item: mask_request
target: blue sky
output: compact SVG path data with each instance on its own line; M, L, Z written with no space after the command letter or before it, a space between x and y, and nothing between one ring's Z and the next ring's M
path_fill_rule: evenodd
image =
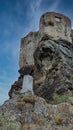
M19 67L18 62L19 64L19 60L20 42L21 38L28 34L29 32L33 31L37 31L39 26L39 20L41 15L46 12L53 11L60 13L62 13L68 16L73 20L73 0L0 0L0 104L2 104L7 98L8 100L8 92L11 87L11 86L16 79L17 81L18 75L19 77L18 71ZM73 27L73 22L72 25Z

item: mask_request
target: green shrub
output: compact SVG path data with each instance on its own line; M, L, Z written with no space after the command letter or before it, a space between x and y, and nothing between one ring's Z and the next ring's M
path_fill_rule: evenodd
M49 101L46 102L52 104L56 104L63 103L69 101L69 96L67 95L58 95L56 92L53 96L53 100Z
M67 102L69 98L67 95L58 95L56 92L53 97L54 103L57 104L65 102Z
M0 126L0 130L16 130L16 126L13 124L4 124L1 128Z

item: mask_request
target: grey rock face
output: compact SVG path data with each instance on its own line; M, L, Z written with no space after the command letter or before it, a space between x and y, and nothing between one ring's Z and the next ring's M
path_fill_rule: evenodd
M18 79L16 86L12 87L12 88L9 93L10 97L14 97L12 96L13 94L11 93L20 93L20 89L22 89L22 87L19 83L21 78L22 82L23 82L23 79L24 75L29 75L33 76L34 84L33 88L35 93L36 94L49 100L53 98L53 95L54 93L63 94L69 90L73 90L73 43L70 42L72 42L73 32L71 29L71 22L69 18L61 14L60 14L53 12L43 14L40 20L39 32L33 32L29 33L26 37L22 38L21 42L20 53L19 63L20 69L19 71L20 75L20 79ZM19 87L16 87L17 86Z
M52 41L54 40L49 40L49 38L45 40L41 40L36 50L35 51L34 56L35 62L34 79L34 90L36 94L43 97L47 99L52 99L54 93L57 92L59 94L63 94L69 90L73 90L73 77L72 79L73 75L73 45L70 43L64 40L60 40Z
M34 50L33 57L34 61L34 65L24 65L24 67L20 68L19 73L20 73L20 77L19 77L18 81L13 84L11 89L9 93L10 98L14 97L14 95L19 95L22 88L23 79L24 75L29 75L33 76L33 80L34 84L33 85L33 89L35 94L44 98L48 100L53 99L54 92L55 93L57 93L61 95L68 91L69 90L73 90L73 44L65 40L60 39L58 40L52 40L49 36L44 34L41 38L41 39L38 43L36 49ZM31 55L30 58L32 58Z

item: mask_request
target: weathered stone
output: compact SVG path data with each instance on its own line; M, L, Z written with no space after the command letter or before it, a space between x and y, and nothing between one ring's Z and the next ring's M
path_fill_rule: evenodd
M38 95L43 97L47 99L52 99L54 93L57 92L59 94L63 94L69 90L69 89L72 90L73 88L73 79L72 81L73 71L72 65L73 63L73 46L68 42L63 40L61 41L62 40L55 41L47 39L48 40L41 41L38 45L37 49L35 50L34 57L35 64L34 77L34 92Z
M9 93L8 93L10 98L15 98L16 96L16 94L17 96L22 88L23 78L19 78L17 82L16 80L13 85L12 85L10 90Z
M30 96L20 95L17 99L17 100L12 99L5 102L0 108L0 124L1 122L0 128L2 129L6 127L7 128L12 128L20 130L27 130L25 129L34 130L49 130L47 129L54 130L62 130L64 129L73 130L73 106L69 103L63 103L56 105L47 104L47 103L43 98L35 96ZM8 127L10 123L11 127Z
M35 33L32 32L30 33L26 36L27 37L22 38L21 42L20 53L19 64L21 70L21 68L31 65L29 66L34 66L34 61L33 54L37 46L38 42L40 39L40 37L39 32L33 32Z
M43 97L48 100L51 99L53 99L53 94L57 92L59 94L63 94L69 90L69 89L72 90L73 88L73 65L73 44L70 42L68 41L71 41L72 35L70 37L71 29L71 24L70 19L62 15L55 13L47 13L43 15L42 16L40 20L40 28L38 32L32 32L30 33L25 37L21 40L20 56L19 61L20 68L19 70L20 76L18 80L13 84L11 89L9 93L10 98L14 97L17 95L19 95L22 88L23 79L24 75L29 75L33 76L34 84L33 88L36 95ZM62 26L63 24L63 28L61 27L60 32L59 34L58 31L59 26ZM49 24L53 24L51 22L55 23L54 24L53 26ZM51 32L51 27L54 30L52 31ZM46 31L47 27L49 32ZM54 38L51 37L55 34ZM60 20L61 21L56 21L56 20ZM47 22L51 21L50 22L50 23ZM64 34L67 33L67 35ZM68 30L69 27L69 32ZM58 37L56 36L59 35Z
M61 14L59 14L54 12L51 12L43 14L40 20L40 32L43 33L47 34L53 38L53 39L57 39L62 38L60 39L69 40L67 41L72 42L71 35L71 22L69 18Z
M37 32L33 32L29 33L26 37L22 38L21 42L20 53L19 63L20 69L24 67L29 65L33 65L34 67L34 60L33 55L35 50L39 43L39 42L41 39L44 40L44 39L45 38L45 39L49 37L49 39L58 40L58 39L62 39L67 41L72 42L71 27L71 22L69 18L61 14L60 14L53 12L48 12L41 16L39 28L39 31ZM44 36L45 34L45 37L44 37L42 36Z
M21 68L19 71L20 75L23 77L25 75L30 74L28 75L33 75L34 67L33 65L26 65L26 66Z

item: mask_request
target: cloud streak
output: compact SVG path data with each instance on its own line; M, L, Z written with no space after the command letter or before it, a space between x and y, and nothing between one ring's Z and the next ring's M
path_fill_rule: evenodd
M55 0L52 4L49 9L51 11L56 11L57 10L57 6L58 8L61 0Z
M49 12L59 10L57 9L59 5L61 0L52 0L51 4L49 6L49 1L47 7L48 8L42 8L42 6L43 0L37 0L33 1L31 0L30 5L30 9L28 13L28 18L29 16L30 20L29 30L33 31L31 30L35 31L38 30L39 25L39 21L41 16L44 12L48 12L49 10ZM30 12L31 12L31 13L30 14ZM27 28L27 30L28 30L28 29Z

